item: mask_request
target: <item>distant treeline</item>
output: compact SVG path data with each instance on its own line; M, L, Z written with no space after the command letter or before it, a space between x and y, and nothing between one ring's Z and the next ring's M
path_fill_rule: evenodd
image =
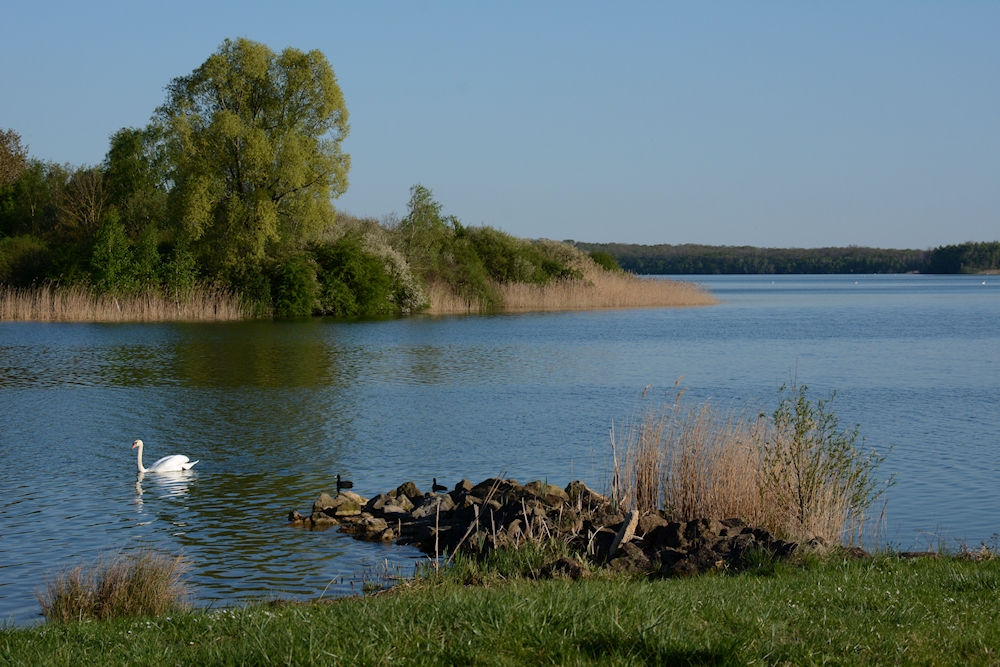
M764 248L744 246L668 245L648 245L574 242L577 248L591 252L607 252L623 269L639 274L677 275L684 274L769 274L900 273L913 272L943 274L974 273L1000 269L1000 241L979 243L972 242L939 247L929 250L900 250L850 246L838 248Z

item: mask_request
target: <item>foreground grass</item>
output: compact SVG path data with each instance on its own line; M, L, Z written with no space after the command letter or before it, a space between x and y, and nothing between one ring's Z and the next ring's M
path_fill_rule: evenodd
M884 557L860 561L839 560L795 566L771 564L755 572L652 581L619 576L597 576L582 581L512 579L479 575L480 586L463 585L468 572L432 577L385 594L325 603L250 606L245 608L205 611L149 619L90 622L0 630L0 664L63 665L278 665L424 665L607 664L611 665L850 664L1000 665L1000 561L971 562L954 559L907 561Z

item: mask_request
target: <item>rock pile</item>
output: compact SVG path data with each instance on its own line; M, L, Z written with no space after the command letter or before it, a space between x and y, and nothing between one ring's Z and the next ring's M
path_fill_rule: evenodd
M412 545L431 555L460 552L483 553L501 547L517 547L525 543L554 539L564 541L585 561L621 569L668 575L689 575L739 562L750 550L762 550L778 558L792 554L799 544L778 539L764 529L747 526L738 519L699 518L682 522L671 521L660 512L619 512L611 501L577 480L562 488L537 481L522 486L513 480L492 478L477 484L462 479L449 493L422 493L412 481L368 500L348 490L333 497L324 493L315 502L309 517L293 510L289 515L290 523L314 529L335 526L359 539ZM575 577L585 572L578 563L563 559L550 565L548 569Z

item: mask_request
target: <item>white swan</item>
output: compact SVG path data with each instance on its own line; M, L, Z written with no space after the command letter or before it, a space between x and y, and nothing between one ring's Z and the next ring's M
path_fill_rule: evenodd
M190 462L189 457L182 455L170 455L157 460L151 467L147 468L143 467L142 459L143 443L141 439L137 439L133 442L132 449L138 448L137 459L138 469L140 473L172 472L188 470L192 468L198 461Z

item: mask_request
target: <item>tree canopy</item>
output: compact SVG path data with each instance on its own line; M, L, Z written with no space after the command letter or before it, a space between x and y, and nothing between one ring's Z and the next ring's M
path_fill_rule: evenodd
M170 205L179 235L189 241L204 270L213 275L232 276L257 268L266 256L292 252L334 222L332 199L346 191L350 157L340 147L349 130L347 109L333 70L322 52L287 48L278 55L266 46L246 39L228 40L194 72L170 82L167 102L157 110L155 118L162 130L170 168Z

